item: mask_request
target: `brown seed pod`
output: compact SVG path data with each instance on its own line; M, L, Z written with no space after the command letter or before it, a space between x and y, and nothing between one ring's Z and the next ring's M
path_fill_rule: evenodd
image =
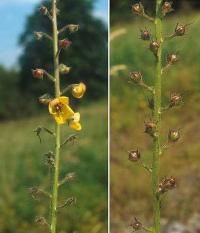
M180 105L182 101L182 98L180 94L173 93L172 95L171 93L170 102L169 106L172 107Z
M175 188L176 188L176 182L175 178L171 177L169 178L163 178L163 179L160 183L158 188L158 192L161 193L163 193Z
M44 75L44 70L42 69L38 69L38 68L34 70L32 70L32 74L34 78L42 79Z
M128 150L129 160L133 162L137 162L140 158L141 154L140 156L140 153L138 149L137 150L133 150L129 151Z
M141 33L140 38L143 40L150 40L151 36L151 35L150 31L145 28L144 30L140 30Z
M135 217L134 216L134 220L130 225L133 229L133 231L138 231L143 229L143 224Z
M142 81L142 73L137 71L133 71L135 72L131 72L129 75L130 79L136 83L141 83Z
M177 24L175 28L175 35L177 36L181 36L185 35L186 29L186 25L182 25L178 23Z
M171 64L176 64L174 63L178 62L179 59L176 53L171 53L167 55L167 63L173 65Z
M171 142L177 142L180 138L180 131L178 130L169 130L168 137L168 141Z
M59 40L59 48L66 49L70 46L72 42L67 39L62 39L64 40Z
M48 14L48 10L47 7L43 6L41 6L39 10L42 15L46 16Z
M153 40L152 42L151 40L149 47L152 52L156 55L157 55L158 50L160 46L160 42L159 42L155 40Z
M156 124L152 121L147 121L149 122L145 122L145 131L143 131L151 136L154 136L156 131Z
M169 13L174 10L172 7L172 2L165 1L162 6L162 12L164 16L168 13Z
M139 3L133 4L132 7L132 12L138 14L143 14L144 12L144 8L142 4L141 3L140 1Z

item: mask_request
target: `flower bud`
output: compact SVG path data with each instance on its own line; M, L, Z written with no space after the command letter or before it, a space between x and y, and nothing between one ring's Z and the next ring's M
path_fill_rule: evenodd
M176 182L175 178L171 177L169 178L164 178L160 183L158 188L158 192L161 193L167 192L169 190L176 188Z
M140 153L138 149L137 150L133 150L129 151L128 150L129 160L133 162L137 162L140 158Z
M150 31L149 31L146 29L142 30L140 30L141 32L141 37L139 37L143 40L150 40L151 36Z
M171 94L170 101L170 107L172 107L180 105L182 101L182 99L181 95L174 93L175 94Z
M130 226L133 228L133 231L138 231L143 229L143 225L135 216L134 220L133 224L132 222Z
M72 94L74 97L80 99L78 98L82 98L86 90L86 85L85 84L81 82L81 83L73 85L72 90Z
M35 37L37 40L41 40L43 37L43 33L41 32L37 32L35 31L34 33Z
M172 3L172 2L165 1L163 4L162 9L162 11L163 15L167 15L166 14L171 12L172 10L173 12Z
M133 73L132 71L129 75L130 79L136 83L141 83L142 81L142 76L141 72L135 71Z
M48 225L48 224L45 218L41 216L37 216L35 219L35 222L40 225Z
M78 31L79 29L79 25L74 24L70 24L68 25L67 26L67 27L70 33L73 33Z
M168 141L171 142L177 142L178 141L180 137L180 134L179 130L169 130L168 137Z
M48 14L48 10L47 7L43 6L41 6L39 10L42 15L46 16Z
M175 30L175 35L178 36L183 36L184 35L186 30L184 29L186 29L186 25L180 25L177 23Z
M59 67L59 72L62 74L68 74L70 72L71 68L72 67L69 67L63 64L60 64Z
M172 64L171 65L176 63L178 61L178 57L177 54L173 53L167 55L167 60L168 64Z
M42 69L34 69L36 70L32 70L32 74L34 78L42 79L44 75L44 70Z
M59 40L59 46L61 49L65 49L69 47L70 46L72 42L67 39L62 39L64 40Z
M154 122L150 121L149 122L145 122L145 131L143 131L151 136L155 136L154 135L156 131L156 124Z
M139 2L140 3L133 4L132 7L132 12L138 14L143 14L144 13L144 9L143 5Z
M157 55L158 50L160 46L160 43L157 41L153 40L152 42L151 40L149 47L152 52L156 55Z

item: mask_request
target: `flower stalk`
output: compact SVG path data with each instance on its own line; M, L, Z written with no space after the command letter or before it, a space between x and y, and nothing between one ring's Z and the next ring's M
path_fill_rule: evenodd
M56 233L57 217L58 197L58 188L59 172L60 152L60 146L61 142L60 136L61 132L61 126L55 122L55 165L53 177L52 197L51 210L51 225L50 227L51 233ZM59 64L59 56L57 56L59 50L58 47L58 38L57 17L57 2L56 0L52 0L52 16L53 36L53 52L54 68L55 88L55 94L56 98L60 98L60 83Z
M161 151L160 140L161 118L161 91L162 87L161 83L162 69L162 45L163 41L162 34L162 19L161 8L162 0L156 0L156 7L155 28L156 38L159 42L160 44L157 52L156 61L155 73L154 94L154 100L153 119L156 124L156 134L154 134L153 143L153 151L152 172L152 181L153 203L153 211L154 233L159 233L160 231L160 197L157 192L158 186L159 186L160 174L160 159Z

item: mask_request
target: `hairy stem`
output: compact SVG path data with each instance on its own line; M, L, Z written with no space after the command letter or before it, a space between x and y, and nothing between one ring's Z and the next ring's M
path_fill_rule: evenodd
M55 165L53 177L53 183L51 211L51 225L50 230L51 228L51 233L56 233L57 218L58 198L58 187L59 171L59 167L60 147L60 127L61 126L56 123L55 128ZM58 52L58 38L57 17L57 9L56 4L57 6L57 0L52 0L52 14L53 34L53 47L54 67L55 88L55 95L57 99L60 95L60 86L59 67L59 56L57 56Z
M156 133L154 137L153 153L152 172L152 180L153 202L153 208L154 228L154 233L160 233L160 198L157 192L159 183L160 161L161 148L160 145L160 139L161 117L161 82L162 66L161 62L162 52L162 44L163 40L162 35L162 29L161 10L160 12L162 0L156 0L156 14L155 23L156 39L160 42L160 46L158 50L156 61L155 74L155 79L154 106L154 123L155 121L157 127L156 129Z

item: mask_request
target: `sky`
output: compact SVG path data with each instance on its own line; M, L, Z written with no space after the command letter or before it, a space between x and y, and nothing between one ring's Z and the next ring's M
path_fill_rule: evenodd
M17 61L19 56L21 52L21 49L18 44L18 40L20 35L23 31L25 24L27 16L31 14L34 9L36 4L38 4L41 0L0 0L0 13L1 17L0 24L0 64L2 64L8 68L17 66ZM94 0L95 4L94 15L103 19L107 23L108 19L107 18L107 4L108 6L107 0Z

